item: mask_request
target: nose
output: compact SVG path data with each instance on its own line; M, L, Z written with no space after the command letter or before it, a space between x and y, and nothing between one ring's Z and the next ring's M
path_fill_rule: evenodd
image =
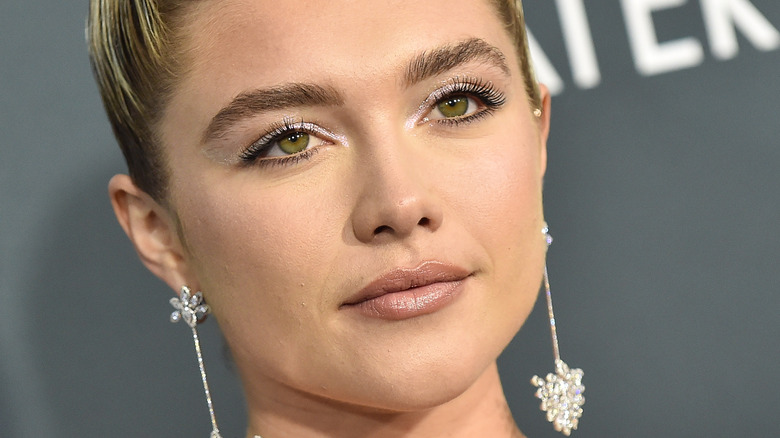
M356 238L362 243L382 243L406 238L416 232L433 232L439 228L443 219L441 200L432 191L435 187L431 171L421 158L399 153L395 151L384 155L380 158L375 156L369 160L371 164L362 168L359 195L351 217L352 228Z

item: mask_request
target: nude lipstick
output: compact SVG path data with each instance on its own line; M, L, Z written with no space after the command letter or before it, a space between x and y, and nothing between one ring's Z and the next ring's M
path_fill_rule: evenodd
M426 261L413 268L401 268L392 270L381 275L363 288L341 306L342 310L356 311L365 316L388 320L401 320L432 313L444 308L463 292L465 282L472 272L460 267L436 261Z

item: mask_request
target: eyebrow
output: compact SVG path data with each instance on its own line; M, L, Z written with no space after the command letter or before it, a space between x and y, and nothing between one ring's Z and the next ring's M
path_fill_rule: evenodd
M429 78L446 72L469 62L480 61L498 68L507 76L511 76L511 71L508 66L505 55L496 47L479 38L471 38L455 44L442 46L422 53L413 58L407 67L404 80L407 87L416 84Z
M203 143L224 136L236 123L265 112L305 106L338 106L344 103L344 97L333 87L307 83L291 83L279 86L248 91L241 93L215 115L204 132ZM508 76L512 75L505 56L498 48L479 38L471 38L458 43L441 46L414 56L406 66L404 77L404 85L408 87L470 62L480 61L498 68Z
M342 105L344 100L338 91L331 87L325 87L317 84L297 83L292 83L281 86L254 90L241 93L214 116L204 134L204 142L221 137L235 124L243 120L264 112L304 106L331 106Z

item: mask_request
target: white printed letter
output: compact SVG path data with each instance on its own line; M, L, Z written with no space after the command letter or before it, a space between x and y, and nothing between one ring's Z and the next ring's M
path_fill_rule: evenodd
M600 83L601 77L592 37L584 5L582 0L557 0L557 5L575 84L584 89L594 88Z
M654 75L695 66L703 62L704 54L701 44L692 37L666 42L662 44L658 42L652 17L652 11L682 6L688 0L622 0L622 5L635 63L637 70L642 74L648 76Z
M759 50L770 51L780 48L780 33L749 0L701 0L701 6L713 55L717 58L725 60L733 58L737 55L739 48L735 28L739 27L741 31L750 42Z
M532 62L538 81L545 84L553 95L559 95L563 90L565 84L543 51L529 29L527 29L527 34L530 52L531 52Z

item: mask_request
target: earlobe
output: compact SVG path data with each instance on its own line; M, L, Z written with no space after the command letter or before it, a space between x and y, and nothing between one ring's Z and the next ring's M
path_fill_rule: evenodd
M175 224L167 210L142 190L136 186L128 175L115 175L109 182L109 195L117 220L133 244L141 261L151 272L164 281L174 290L178 291L181 286L188 283L188 275L182 247Z

